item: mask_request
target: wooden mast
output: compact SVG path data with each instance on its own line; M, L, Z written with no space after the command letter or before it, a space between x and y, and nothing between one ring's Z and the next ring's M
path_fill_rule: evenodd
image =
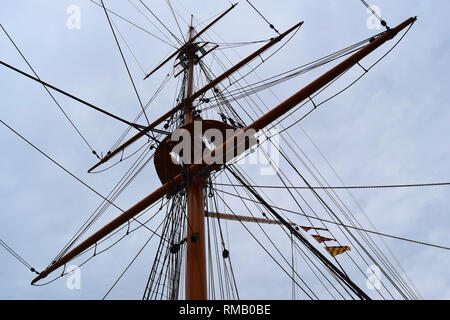
M206 269L206 264L204 219L205 215L204 208L204 178L191 176L186 186L188 203L187 232L186 264L185 287L185 300L207 300ZM191 24L189 32L189 42L192 45L187 49L188 63L188 78L185 111L185 125L194 121L192 100L191 97L194 91L194 75L195 53L195 44L190 40L194 38L193 18L191 15Z

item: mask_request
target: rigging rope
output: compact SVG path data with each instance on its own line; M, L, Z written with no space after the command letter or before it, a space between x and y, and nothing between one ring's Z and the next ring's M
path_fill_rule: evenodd
M68 243L60 252L54 260L57 260L61 257L74 245L76 241L80 239L100 216L110 207L111 203L115 201L124 190L135 178L148 163L152 158L152 156L145 160L146 157L150 151L145 149L144 151L123 176L115 186L111 192L107 195L108 201L103 201L91 215L84 224L80 227L76 233ZM144 161L143 165L140 164Z
M91 151L93 154L97 156L97 158L100 158L97 153L92 147L84 136L76 126L67 114L60 104L49 90L44 84L43 86L44 88L60 110L69 122ZM38 75L34 69L21 51L13 40L5 29L1 23L0 26L3 31L16 49L22 58L37 78L40 79Z
M183 45L182 41L177 37L175 35L164 23L160 20L146 4L141 0L138 1L149 11L152 16L156 18L159 23L169 32L180 45Z
M92 259L97 256L107 251L113 247L123 239L130 234L138 230L143 226L144 226L153 219L160 210L162 210L162 206L158 212L144 222L139 225L135 228L130 230L128 224L128 229L126 233L113 243L104 249L98 252L96 252L90 257L77 266L80 268ZM94 246L92 246L84 252L79 255L79 256L83 255L87 252L94 247L95 251L97 246L111 238L127 227L126 225L122 225L122 226L101 240ZM62 274L49 281L45 283L37 284L32 284L35 286L44 286L54 282L60 278L70 273L64 271ZM137 219L143 215L149 209L153 208L157 204L155 203L149 208L145 211L135 217ZM161 235L157 235L160 237L161 239ZM166 204L167 206L167 201Z
M245 225L243 221L239 219L237 219L244 228L252 237L258 244L269 256L278 266L294 283L299 287L308 298L312 300L313 299L299 283L294 279L293 279L291 275L281 264L269 251L255 235L255 234L251 232L249 228ZM222 199L224 204L226 208L233 213L233 212L229 204ZM313 294L314 295L315 295L311 290L310 290Z
M87 188L109 203L117 209L123 213L125 211L119 207L115 204L86 183L59 163L44 152L28 140L23 136L2 120L0 118L0 122L8 129L37 151L42 155L68 174ZM148 230L153 233L155 232L134 218L130 218L145 227Z
M356 248L353 244L351 239L344 232L345 230L358 245L361 249L373 262L373 263L377 263L373 257L367 250L360 242L351 231L344 227L343 231L340 225L339 229L343 232L346 239L351 243L354 248ZM342 224L341 220L331 208L324 200L315 190L310 188L313 194L332 219L336 220ZM283 157L295 171L307 186L311 187L311 186L297 168L282 150L277 148L280 153ZM403 292L400 289L397 284L393 281L389 275L385 273L384 269L381 269L381 271L384 275L398 291L404 298L407 298ZM353 257L349 256L348 257L354 264L361 273L366 276L366 275L359 265L354 261ZM331 196L328 192L326 192L330 197L341 212L350 220L343 210ZM357 253L367 266L367 267L371 267L367 261L360 252L359 250L356 250ZM394 298L387 288L384 283L380 284L387 290L389 295L394 299ZM376 288L378 293L384 298L380 290ZM340 264L335 257L335 261L340 267ZM298 203L294 197L292 193L291 195L294 200ZM287 190L291 193L289 189ZM299 205L301 210L300 204Z
M20 262L32 272L39 274L39 272L34 268L24 259L16 252L10 247L1 239L0 240L0 245L15 258Z
M226 95L231 101L235 101L244 97L255 94L260 91L267 89L304 74L353 53L361 48L370 41L372 37L363 40L354 44L308 63L281 73L245 86L240 86L239 88L227 91ZM243 76L229 84L226 89L237 83L256 69L256 67ZM211 98L210 101L215 101L215 98ZM265 58L264 62L268 60Z
M110 288L103 297L102 300L105 300L110 293L115 287L129 269L139 256L151 240L155 234L152 234L148 240L146 241L142 247L120 275L119 276ZM160 228L164 221L164 219L156 229L155 231L157 232L159 228Z
M413 22L404 33L396 43L383 55L368 68L363 70L364 72L352 82L344 88L338 92L334 94L328 98L317 104L314 104L314 107L304 115L293 123L274 134L270 138L280 134L297 124L301 121L307 117L320 106L328 102L341 94L350 88L367 74L372 69L377 65L388 55L394 50L405 37L413 26L415 22ZM306 101L293 110L288 114L279 120L270 127L269 131L274 128L283 121L296 112L311 101ZM324 91L329 86L326 86L310 98L315 97ZM343 75L341 75L332 82L333 83L339 79ZM344 74L350 70L349 68Z
M114 37L117 46L126 69L136 95L148 125L150 125L150 123L144 108L142 101L138 92L132 76L125 58L115 32L108 13L104 4L103 0L100 0L106 16L109 25Z
M113 11L109 9L106 10L111 13L121 19L132 25L137 28L141 30L155 38L168 45L176 49L177 47L170 43L162 39L156 35L141 27L136 24ZM93 0L88 0L92 3L100 7L102 7L102 5L98 3Z
M129 44L121 32L116 23L112 20L111 21L114 27L117 31L120 37L127 47L136 63L142 71L144 77L146 74L146 73L142 65L137 58L135 54L131 48Z
M335 225L341 226L352 229L365 232L370 233L381 236L395 239L409 242L423 245L437 248L446 250L450 250L450 247L443 246L435 244L407 238L388 234L366 229L344 224L329 220L308 215L295 211L277 206L271 206L274 208L286 212L316 220ZM259 203L261 203L253 199L241 196L236 195L233 193L215 188L213 189L215 190L228 195L249 201Z
M173 74L173 70L170 74L169 72L166 77L161 84L157 89L153 95L146 104L144 108L145 109L147 109L153 102L160 93L162 91L169 81L170 76ZM133 127L129 126L121 135L116 141L110 149L110 150L114 150L121 144L123 140ZM140 111L136 117L134 119L133 123L136 123L142 115L142 111Z
M383 27L386 27L386 29L389 29L389 27L386 22L386 21L382 19L378 13L364 0L360 0L363 4L380 22Z
M91 108L108 116L126 124L132 127L141 132L143 131L143 126L130 122L109 112L81 99L74 96L43 81L31 75L12 66L0 60L0 64L12 70L21 74L26 77L35 81L62 94L75 100ZM159 144L159 141L149 133L145 132L145 135Z
M246 189L256 197L266 209L270 211L293 235L305 245L307 249L311 252L339 279L348 286L348 288L354 292L360 299L365 300L371 300L369 296L363 291L343 272L334 265L313 246L301 235L285 220L253 189L247 186L243 180L232 170L228 167L226 167L231 173L242 185L246 186Z
M181 29L180 25L176 16L175 11L171 4L169 0L166 0L166 2L168 5L171 11L173 17L176 23L182 37L185 42L185 40L184 35L182 30Z
M261 16L264 21L268 24L270 28L274 30L279 36L280 34L280 32L276 29L274 25L268 21L260 11L248 0L247 0L248 4L257 12L259 16Z
M306 254L302 248L295 242L295 247L311 271L323 286L326 291L336 300L335 296L332 294L328 288L320 278L314 270L315 267L318 271L330 285L333 289L334 288L341 298L345 299L344 295L341 293L329 278L325 276L324 272L318 266L318 262L313 262L310 256ZM244 197L240 198L247 210L251 213L250 209L244 201L243 202ZM261 207L259 206L259 202L254 201L256 205L260 211L266 211ZM282 229L288 237L292 236L286 230L282 228ZM339 282L338 282L347 293L351 296L347 289ZM224 198L218 195L224 202L227 207L229 207L226 202ZM227 173L227 178L231 181L230 179ZM236 196L235 193L231 195ZM251 196L248 191L246 192ZM308 259L309 261L311 263L308 263ZM236 193L238 193L236 189ZM290 223L290 220L288 219ZM329 269L324 269L327 270ZM319 262L320 265L320 261Z
M124 123L137 129L139 126L115 115L109 112L79 98L60 89L56 88L56 87L37 78L6 63L0 60L0 64L18 73L22 74L22 75L39 83L64 95L89 107L108 116Z
M256 223L268 240L272 245L288 266L292 269L292 266L285 256L282 253L279 248L269 236L260 223L256 221ZM318 299L317 295L314 292L310 287L300 275L299 273L295 272L295 274L316 299ZM305 290L301 287L294 277L290 275L287 271L288 270L284 270L285 272L292 281L294 283L309 297L311 298L311 296L307 294ZM250 209L245 202L241 199L242 202L249 213L251 217L255 219L255 217ZM235 214L228 205L225 204L230 210L233 214L234 216ZM243 224L241 218L240 220L237 216L237 220L241 222L241 224ZM225 173L227 177L229 181L230 179L227 173L225 171ZM266 252L268 250L263 247ZM250 194L247 190L247 194L250 195ZM249 232L247 228L245 229ZM232 169L236 170L236 168Z
M372 185L350 186L312 186L311 189L322 190L331 189L335 190L344 189L375 189L398 188L412 188L427 187L450 186L450 182L439 182L435 183L430 183L408 184L386 185ZM310 187L304 186L286 186L288 187L283 186L265 185L250 185L255 188L270 189L310 189ZM233 186L244 187L240 185L236 185L228 183L215 183L216 185L229 186Z

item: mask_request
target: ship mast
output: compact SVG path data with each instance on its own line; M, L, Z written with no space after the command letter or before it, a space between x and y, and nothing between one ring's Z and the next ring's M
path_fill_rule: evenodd
M49 266L31 282L35 283L76 257L163 197L169 195L177 187L185 185L187 196L187 237L185 293L185 299L190 300L207 299L206 261L204 220L205 216L204 190L206 177L213 171L222 169L222 164L209 165L211 159L217 154L224 154L229 146L237 146L240 136L245 135L249 130L258 131L263 129L323 88L389 40L393 39L399 32L413 23L417 18L411 18L373 39L371 43L356 51L346 59L256 120L238 133L224 142L202 158L199 164L184 165L181 172L172 170L172 176L160 176L163 185L86 239ZM301 25L300 23L271 41L198 91L194 92L194 67L198 59L196 53L198 46L194 41L205 31L234 7L234 5L194 36L192 21L189 30L189 40L170 57L174 57L178 53L186 58L187 64L184 71L187 76L187 87L183 102L145 128L110 155L108 159L135 141L163 121L169 116L180 110L184 111L184 122L182 128L193 127L195 118L193 101L208 90L213 88L229 75L237 70ZM352 290L362 299L369 298L351 280L319 252L312 247L293 227L273 210L274 217L296 236L320 258L334 275ZM162 141L161 154L166 157L169 153L164 147L165 141ZM248 149L247 144L244 149L237 148L238 152L234 157L238 156ZM168 162L160 161L160 165L169 166ZM95 167L105 162L104 158ZM265 200L260 198L262 204Z
M204 219L205 215L204 208L204 177L191 177L187 183L186 192L187 190L187 205L188 209L187 226L186 270L185 287L185 300L207 300L206 269L206 264ZM186 55L188 59L188 73L187 92L185 102L184 114L185 126L194 121L192 100L191 97L194 92L194 76L195 54L195 48L196 44L192 42L194 36L193 17L191 15L191 24L189 30L189 41L190 45L186 49Z

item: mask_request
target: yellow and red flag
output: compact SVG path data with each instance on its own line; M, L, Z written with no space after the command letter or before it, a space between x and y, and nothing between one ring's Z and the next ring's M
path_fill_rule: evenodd
M328 241L336 241L335 239L324 237L317 235L313 235L311 236L315 238L314 239L319 243L322 243Z
M330 247L326 247L326 250L334 257L347 251L351 251L351 248L348 246L334 246Z

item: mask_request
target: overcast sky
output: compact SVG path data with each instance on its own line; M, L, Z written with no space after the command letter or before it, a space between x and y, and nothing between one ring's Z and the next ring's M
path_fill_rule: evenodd
M384 19L393 27L410 16L418 16L419 20L395 50L352 88L315 111L298 126L288 131L332 186L340 181L311 143L315 143L347 185L366 185L441 182L450 180L448 136L450 85L448 78L450 49L447 15L450 5L446 0L379 0L372 3L378 6ZM43 80L131 121L140 109L102 9L87 0L56 1L2 0L0 4L0 21ZM1 125L0 190L0 237L39 270L43 270L100 203L100 199ZM1 66L0 71L1 119L10 125L102 194L108 193L132 162L124 163L104 173L88 175L86 171L96 159L41 86ZM279 1L253 0L254 5L282 32L303 19L305 24L290 42L258 70L258 75L264 78L303 64L369 37L379 31L368 27L369 14L359 0ZM447 246L449 245L450 212L448 208L449 188L361 190L353 191L355 199L380 232ZM31 287L30 283L34 275L4 250L0 249L0 299L100 299L149 237L148 231L140 229L109 251L97 257L82 267L82 286L80 290L68 290L64 278L44 287ZM270 260L240 225L229 222L227 234L241 298L254 299L287 299L291 298L290 281ZM447 266L450 262L448 251L390 239L385 239L411 280L426 299L450 299L450 288ZM153 25L128 2L107 0L105 5L170 43L165 43L113 16L114 21L145 71L150 71L178 45L155 19L147 15ZM55 94L64 109L97 152L107 152L125 128L123 124L91 110L63 96ZM241 3L207 34L207 38L216 42L237 42L267 39L276 35L245 1ZM154 239L112 293L109 298L141 299L158 241ZM170 1L179 15L180 26L185 33L192 12L195 26L229 7L229 1ZM128 208L161 184L150 164L117 200L118 207ZM121 44L143 101L148 101L171 69L171 63L147 80L142 82L143 72L122 41ZM277 95L262 94L266 105L271 108L290 96L329 67L325 67L272 89ZM148 110L149 119L155 119L173 106L177 83L173 78ZM5 35L0 31L0 59L24 71L29 70ZM174 34L181 37L166 0L145 1ZM231 61L222 60L228 67L259 46L243 46L225 52ZM80 29L67 28L68 9L73 4L81 9ZM344 191L340 194L365 227L372 229L351 197ZM290 197L274 192L270 199L287 208L296 209ZM112 207L89 231L94 231L119 214ZM362 71L355 69L337 83L335 91L344 87ZM273 177L257 177L254 168L249 170L261 184L281 184ZM368 66L392 46L391 42L362 63ZM289 241L279 244L289 254ZM358 284L364 284L364 279L355 274ZM256 75L251 75L250 82L257 81ZM299 260L299 272L305 268ZM243 209L237 201L234 208Z

